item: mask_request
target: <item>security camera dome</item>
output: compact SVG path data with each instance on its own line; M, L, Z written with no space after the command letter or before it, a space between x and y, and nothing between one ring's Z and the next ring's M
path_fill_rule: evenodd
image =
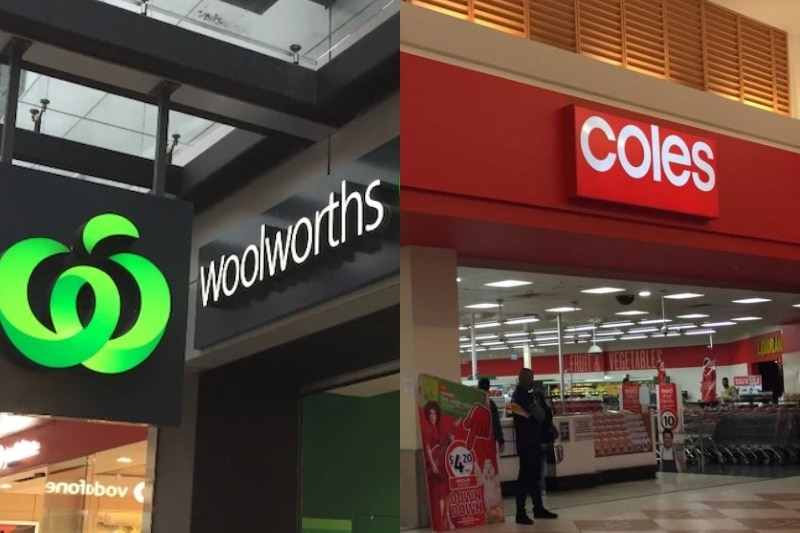
M629 305L633 303L635 299L635 295L631 294L625 294L621 295L617 295L616 298L617 302L621 305L625 305L625 306Z

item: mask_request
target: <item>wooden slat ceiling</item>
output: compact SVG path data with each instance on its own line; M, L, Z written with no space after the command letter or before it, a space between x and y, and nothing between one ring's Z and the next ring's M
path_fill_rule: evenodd
M744 103L783 114L791 113L786 32L745 17L704 0L403 0L411 3L521 37L573 52L648 75L668 80Z

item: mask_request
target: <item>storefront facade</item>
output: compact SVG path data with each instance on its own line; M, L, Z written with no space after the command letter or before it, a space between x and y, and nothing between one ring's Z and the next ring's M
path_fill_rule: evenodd
M178 490L190 492L182 509L169 509L155 515L155 527L197 531L246 528L266 520L275 530L307 531L363 527L362 521L378 528L397 527L397 464L386 460L381 446L395 446L397 431L397 413L399 400L398 309L399 222L398 215L399 142L398 99L394 94L342 129L331 138L299 154L276 171L262 174L251 184L196 219L194 237L192 315L189 332L194 344L188 359L191 412L178 432L163 431L159 444L159 462L166 486L165 501ZM384 459L366 470L362 463L373 454ZM189 454L176 465L161 459L182 454ZM332 466L329 452L338 455Z
M457 266L464 266L653 280L792 292L799 290L796 274L800 253L792 171L800 165L795 121L518 38L413 6L403 6L401 77L403 94L421 95L404 101L401 114L404 126L401 273L401 358L404 380L422 372L457 381L472 372L459 359ZM404 471L413 469L419 447L413 412L413 390L401 399L401 460ZM415 526L426 521L417 502L424 500L424 485L410 475L403 478L403 525ZM673 169L662 143L670 134L686 143L685 158ZM481 375L497 375L489 365ZM543 373L558 372L551 364Z

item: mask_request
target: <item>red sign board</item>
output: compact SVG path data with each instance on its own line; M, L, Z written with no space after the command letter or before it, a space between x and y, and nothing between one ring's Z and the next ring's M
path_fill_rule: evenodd
M575 106L574 111L576 161L576 194L580 197L603 200L710 218L719 217L719 202L715 144L713 140L663 127L651 121L643 122Z
M734 387L762 386L762 376L758 375L751 375L747 376L737 376L733 378L733 383Z
M658 385L658 392L657 396L659 423L661 430L668 429L675 433L680 431L680 400L676 384L662 384Z
M622 409L627 411L638 412L642 412L642 407L639 396L640 388L639 384L627 383L623 383L622 388Z

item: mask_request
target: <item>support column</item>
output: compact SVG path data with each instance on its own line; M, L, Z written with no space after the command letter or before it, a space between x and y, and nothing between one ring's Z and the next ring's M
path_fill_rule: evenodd
M421 457L415 395L418 374L423 373L454 381L460 381L460 368L458 318L457 256L454 250L404 246L401 250L400 268L401 316L400 322L401 334L400 350L403 385L401 393L400 416L401 504L401 528L427 527L429 523L423 467Z
M0 144L0 163L12 165L14 153L15 136L20 88L22 56L27 47L25 42L14 37L3 51L9 55L9 67L2 133L2 140Z

